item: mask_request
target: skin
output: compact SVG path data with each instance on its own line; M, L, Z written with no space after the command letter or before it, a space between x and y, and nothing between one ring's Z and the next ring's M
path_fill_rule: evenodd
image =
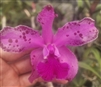
M33 85L37 82L42 82L44 81L40 78L37 78L37 79L32 82L34 83L30 83L28 79L31 73L31 68L30 57L29 55L30 51L26 51L21 53L11 53L4 51L0 48L0 86L5 87L10 87L8 86L13 87L27 87ZM58 80L54 79L53 82L64 84L65 84L69 81L65 80Z

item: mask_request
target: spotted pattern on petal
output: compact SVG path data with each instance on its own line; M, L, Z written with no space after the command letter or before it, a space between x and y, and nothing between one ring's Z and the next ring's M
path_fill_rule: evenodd
M98 37L98 31L96 27L95 26L94 20L90 18L86 17L88 18L85 18L79 21L75 21L67 23L61 28L59 29L55 36L54 41L56 44L61 46L65 44L66 45L76 46L80 46L85 44L94 40Z
M45 23L45 25L49 23L46 22L51 22L52 24L51 20L52 22L55 16L54 10L52 6L50 5L46 5L48 6L44 7L42 11L38 14L37 20L43 27Z
M41 38L37 31L34 30L26 26L21 25L14 28L12 27L8 27L10 26L4 28L0 33L0 41L1 39L0 46L1 46L3 50L10 52L20 52L25 50L29 48L32 48L38 45L38 46L41 45L42 41L41 42Z

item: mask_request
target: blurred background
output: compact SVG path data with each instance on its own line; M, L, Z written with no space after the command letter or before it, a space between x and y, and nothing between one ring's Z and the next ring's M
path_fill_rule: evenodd
M20 24L26 25L33 28L34 29L41 30L41 28L37 21L36 22L36 17L37 15L45 5L50 4L54 7L56 12L58 15L58 16L55 20L53 26L54 31L55 31L60 27L62 26L67 22L75 20L79 20L85 17L91 17L95 20L96 26L99 30L99 36L97 40L93 42L83 46L79 47L72 47L70 48L76 55L79 61L79 71L75 79L67 84L63 85L64 84L55 83L49 82L51 83L47 83L41 82L43 83L37 83L33 86L30 87L101 87L101 0L1 0L0 3L0 29L1 29L6 26L16 26Z

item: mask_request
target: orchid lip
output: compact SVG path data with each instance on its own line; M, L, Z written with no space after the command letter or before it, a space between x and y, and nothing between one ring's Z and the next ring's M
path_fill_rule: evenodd
M47 57L49 58L43 62L39 62L39 64L37 66L37 71L42 78L46 81L50 81L54 79L52 78L55 78L62 79L67 77L69 69L70 66L66 63L60 63L59 59L53 54L51 54Z

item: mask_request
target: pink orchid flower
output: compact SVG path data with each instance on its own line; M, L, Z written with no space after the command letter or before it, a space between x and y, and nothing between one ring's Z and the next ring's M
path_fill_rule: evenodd
M94 24L94 20L88 17L85 18L79 21L75 21L67 23L62 27L58 29L57 33L55 34L53 34L52 29L52 24L56 15L52 6L48 5L49 6L45 6L42 11L38 14L37 21L41 24L42 28L42 33L40 36L39 32L36 31L29 27L23 25L19 25L19 26L13 28L8 26L3 29L2 30L0 33L1 34L0 39L1 40L0 47L2 47L3 50L10 52L21 52L29 49L33 49L30 55L32 67L32 73L30 77L29 78L30 82L39 77L41 77L46 81L50 81L54 79L66 79L69 81L70 81L76 76L78 69L78 62L76 56L65 46L80 46L88 43L94 40L98 37L98 31L95 26Z

